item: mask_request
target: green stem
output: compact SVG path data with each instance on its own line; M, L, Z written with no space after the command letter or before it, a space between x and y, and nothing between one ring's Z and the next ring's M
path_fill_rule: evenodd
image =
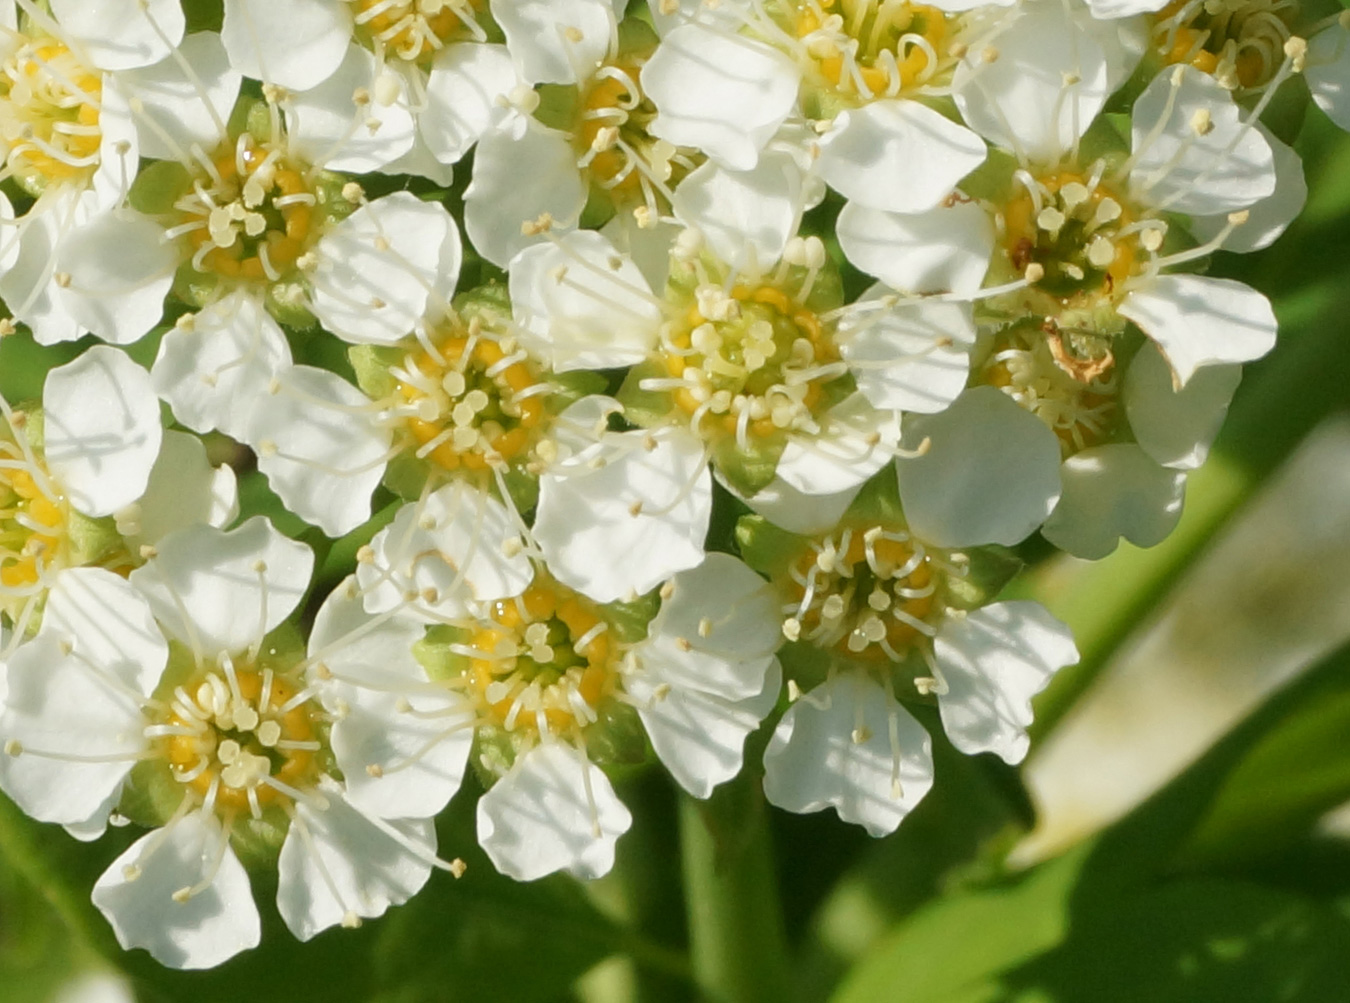
M792 995L787 966L787 947L765 805L758 778L742 776L718 789L706 803L682 796L680 807L680 833L692 962L696 979L711 999L724 1003L782 1003Z

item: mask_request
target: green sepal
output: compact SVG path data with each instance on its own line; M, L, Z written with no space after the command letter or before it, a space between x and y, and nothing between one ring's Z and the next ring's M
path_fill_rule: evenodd
M629 370L615 396L624 407L624 417L634 425L644 428L660 427L668 423L671 413L676 407L669 392L644 390L640 385L644 379L665 378L668 374L663 364L652 359L638 364Z
M751 568L773 579L785 576L790 565L807 549L809 538L785 530L758 514L749 514L741 517L736 524L735 537L742 559Z
M509 322L511 317L511 305L508 288L500 282L490 281L458 294L453 301L453 308L466 323L477 316L485 326L491 327L502 322Z
M128 195L131 206L138 211L152 216L172 213L175 202L185 193L191 189L192 178L188 170L178 161L163 160L150 162L137 174Z
M741 449L734 436L728 436L717 443L713 450L712 461L723 478L742 496L752 496L773 482L777 466L787 444L787 437L775 435L764 439L749 437L750 449Z
M970 611L991 603L1022 569L1025 563L1011 549L993 544L963 551L968 560L968 572L965 576L944 575L945 593L944 598L948 605Z
M967 174L960 184L961 191L973 198L986 200L995 204L1005 204L1014 194L1013 176L1019 165L1014 155L997 148L991 148L989 154L979 167Z
M347 353L354 372L358 388L373 400L379 401L391 397L397 388L397 381L390 372L390 367L401 363L405 351L397 346L361 344L348 347Z
M899 495L896 471L894 464L888 464L865 483L846 511L841 523L878 525L888 528L907 528Z
M469 667L470 658L451 650L451 645L461 645L468 642L470 635L468 630L450 625L438 624L430 627L422 639L413 645L412 654L432 681L446 681L462 677Z
M597 721L586 728L585 735L587 757L596 764L635 765L647 762L650 757L650 748L645 731L635 706L615 700L610 700L599 711Z
M610 626L613 637L623 644L632 644L642 641L647 637L649 625L659 610L661 602L658 590L653 590L631 601L613 601L600 607L606 621Z

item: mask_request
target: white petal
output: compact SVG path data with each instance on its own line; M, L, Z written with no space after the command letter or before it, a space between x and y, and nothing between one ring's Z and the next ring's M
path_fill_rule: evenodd
M49 199L45 195L24 218L24 226L15 228L18 234L18 256L13 266L0 273L0 295L16 319L29 326L37 344L46 345L77 339L84 331L66 309L66 301L57 299L59 288L54 280L55 258L62 236L86 218L78 195L62 193Z
M164 58L184 39L185 19L178 0L102 0L92 3L87 0L51 0L51 8L62 29L78 42L92 61L102 69L117 70L146 66Z
M1117 308L1119 313L1139 326L1159 346L1172 368L1180 388L1202 367L1215 364L1248 362L1261 357L1274 347L1278 325L1269 301L1259 292L1233 280L1180 274L1161 275L1131 291Z
M376 171L411 150L416 132L406 79L392 69L381 67L369 51L352 43L338 68L314 88L291 94L286 105L290 150L296 155L330 170L356 172ZM397 97L387 102L379 98L390 85Z
M970 304L901 300L884 309L870 309L885 291L877 285L858 302L865 306L845 314L839 323L838 336L842 356L852 371L859 390L874 407L932 414L946 408L963 391L969 372L969 354L975 343L975 328Z
M1304 75L1315 102L1342 130L1350 130L1350 31L1338 24L1334 24L1310 38Z
M720 32L698 24L687 24L668 33L640 73L641 88L659 110L648 131L679 146L694 146L732 170L747 170L754 167L761 151L795 106L801 72L790 58L765 44L738 35Z
M0 743L18 743L26 752L9 747L0 758L0 786L28 815L40 821L79 825L98 816L120 789L136 759L148 744L141 731L145 723L138 701L126 691L135 683L134 669L123 660L107 668L107 676L65 648L66 635L53 629L21 645L7 661L8 692L0 715ZM68 757L90 757L94 762L51 758L43 753Z
M982 387L967 391L945 411L933 416L917 416L906 424L904 445L915 450L925 438L931 442L925 455L897 461L900 493L907 521L920 540L943 547L1018 543L1038 527L1052 511L1060 495L1060 449L1056 437L1042 422L996 388Z
M43 631L72 642L75 654L87 665L96 665L100 674L120 680L126 691L148 697L153 694L167 663L168 646L145 599L121 576L100 568L74 568L63 570L50 590L43 616Z
M322 810L301 801L278 858L277 908L289 929L302 942L310 939L323 930L355 917L373 918L383 915L389 906L404 903L424 886L430 874L435 848L435 833L430 820L406 820L384 823L383 829L344 801L339 791L325 789L327 807Z
M818 166L823 179L846 199L885 212L916 213L932 209L955 188L961 179L983 162L988 151L979 136L915 100L891 99L872 102L860 108L843 112L835 119L835 129L822 139Z
M235 474L227 464L214 469L210 464L202 441L194 435L171 430L164 432L163 441L144 494L135 505L134 522L137 532L124 532L129 546L135 551L143 543L154 544L170 533L197 523L204 523L219 527L227 524L238 514L238 496Z
M169 292L180 258L177 246L163 240L164 229L156 222L130 210L102 215L67 235L56 255L56 274L62 277L55 294L63 309L79 323L103 340L116 344L129 344L138 340L161 319L165 295Z
M313 250L320 263L311 278L313 311L326 328L348 342L390 345L406 337L426 310L430 290L437 282L442 246L455 222L440 204L424 202L408 192L396 192L370 202L328 231Z
M1256 121L1256 127L1272 150L1275 175L1274 193L1250 205L1248 219L1233 230L1221 243L1222 249L1238 253L1247 253L1267 247L1275 241L1301 212L1306 202L1308 191L1301 159L1295 150L1280 140L1262 122ZM1190 228L1193 235L1202 242L1213 239L1228 222L1226 213L1215 216L1200 216L1193 219Z
M1128 17L1140 14L1153 13L1168 5L1169 0L1086 0L1095 17L1106 20Z
M522 227L546 215L554 221L554 229L564 231L576 225L587 199L587 192L576 164L576 155L566 135L530 119L521 137L494 131L481 138L475 153L473 179L465 194L465 229L480 255L500 267L506 268L516 253L540 240L540 236L522 233Z
M242 78L238 69L232 65L219 35L213 32L198 32L187 36L179 47L180 58L169 57L151 66L121 74L120 84L140 102L139 123L141 156L159 159L184 159L194 142L210 152L224 140L223 125L228 119L238 94Z
M459 43L445 46L435 57L426 86L428 105L418 118L419 131L430 151L439 161L456 163L488 130L500 128L515 112L502 100L518 86L520 79L505 46L474 43Z
M1018 17L1007 20L1007 28L973 46L952 77L957 104L966 122L981 135L1034 163L1054 164L1062 151L1071 149L1103 107L1111 89L1106 55L1096 38L1056 5L1022 5ZM998 56L993 62L985 61L984 52L992 45Z
M144 836L118 857L95 883L92 893L93 902L107 918L122 948L144 947L160 964L177 969L209 969L260 943L260 922L246 872L226 841L215 818L193 811L167 830L156 830ZM201 891L180 903L173 894L209 878L211 883ZM135 866L140 874L129 881L127 871ZM221 858L213 876L210 870L219 851Z
M254 407L276 377L291 364L290 349L282 330L263 308L261 301L242 289L208 306L193 317L190 328L178 327L164 335L151 375L156 392L169 403L178 422L200 433L217 429L237 439L244 439Z
M1190 66L1180 65L1159 74L1135 102L1132 123L1133 166L1130 176L1131 195L1158 207L1194 215L1206 215L1243 209L1275 191L1275 170L1272 151L1260 132L1243 121L1248 116L1214 77ZM1203 134L1196 124L1200 120L1206 125Z
M519 526L502 503L462 481L455 481L432 492L424 501L402 507L389 526L377 533L371 544L376 556L374 563L357 565L358 581L367 592L366 607L370 612L384 612L405 604L408 592L420 596L409 612L433 619L464 617L468 611L467 602L481 602L520 594L534 577L529 558L516 547L509 558L504 548L509 540L519 542Z
M702 233L712 251L724 262L738 269L760 270L769 268L780 259L788 241L797 231L802 209L800 173L790 158L781 154L766 154L751 171L730 171L711 161L696 169L680 183L673 200L676 216Z
M820 417L821 432L814 436L796 432L789 433L787 444L776 468L776 476L791 487L808 494L834 494L860 485L889 462L900 437L899 417L895 412L875 409L861 393L854 393Z
M128 95L123 93L120 74L104 74L101 94L98 125L102 134L99 150L99 164L95 171L90 188L83 197L92 211L101 212L119 208L136 174L139 161L139 134L135 116L131 111Z
M1026 731L1032 720L1031 699L1044 688L1057 668L1077 663L1079 656L1069 629L1049 614L1039 603L1021 601L992 604L961 617L945 620L934 642L934 651L946 690L939 692L938 701L944 729L955 747L968 754L993 752L1009 764L1021 763L1030 744Z
M276 391L258 399L246 439L258 451L258 466L286 507L333 538L350 531L370 518L370 497L382 478L391 441L390 429L376 424L369 399L336 374L309 366L296 366L281 372Z
M1229 404L1241 378L1241 367L1215 365L1201 370L1180 390L1174 388L1172 370L1155 345L1145 344L1131 361L1124 377L1123 400L1131 430L1142 449L1157 463L1177 469L1193 469L1204 463L1210 445L1220 429Z
M478 841L499 872L521 881L531 881L562 869L579 878L592 879L606 874L613 866L615 842L631 826L632 816L615 794L607 777L576 749L550 741L527 752L518 759L514 767L479 800L477 811Z
M657 756L680 785L696 798L707 798L716 786L736 776L742 768L744 742L776 704L782 684L781 666L774 659L763 677L762 691L744 700L732 701L698 690L683 689L670 684L668 691L657 688L667 684L663 676L646 673L633 676L626 682L629 695L640 702L637 708Z
M351 6L329 0L225 0L222 38L233 66L246 76L293 90L306 90L316 86L336 71L347 54L353 28Z
M15 218L13 207L7 195L0 191L0 228L0 264L0 269L7 270L13 267L17 262L19 255L19 245L18 234L12 225Z
M826 532L834 528L859 492L861 485L833 494L807 494L799 491L776 476L772 482L748 498L740 495L719 476L719 482L756 512L780 527L794 533L809 535Z
M779 602L765 581L742 562L727 554L710 553L699 566L674 576L669 583L670 594L649 626L647 638L633 649L633 655L644 670L660 676L660 680L683 690L699 691L730 701L751 699L764 690L764 676L781 641Z
M527 333L525 346L550 359L554 371L622 367L643 361L656 343L663 313L638 267L595 231L578 231L558 238L558 242L525 249L512 261L509 272L509 287L514 319Z
M616 433L607 437L608 461L598 469L544 474L540 480L539 504L533 532L549 566L558 580L602 603L647 592L672 575L700 563L712 506L712 492L701 440L675 428L653 432ZM657 442L650 452L643 443L650 438Z
M833 807L842 820L862 825L873 837L891 833L926 794L934 781L930 737L912 716L890 695L864 674L845 671L798 699L780 721L765 753L765 795L772 804L800 814Z
M48 465L76 509L93 517L108 515L136 500L144 492L160 447L162 433L159 408L149 374L119 350L106 346L92 346L74 361L49 372L43 391L45 453Z
M1185 472L1160 466L1135 444L1109 444L1082 451L1062 464L1063 497L1041 530L1046 539L1059 548L1086 559L1100 559L1113 551L1121 537L1140 547L1156 546L1172 531L1181 515L1184 494Z
M524 76L532 83L576 83L590 74L591 68L603 61L609 50L614 12L607 0L494 0L491 13L504 32L511 53L520 65Z
M364 610L360 596L344 583L327 599L317 614L308 645L311 658L320 658L331 675L320 695L326 706L346 705L331 729L331 747L346 780L349 801L363 811L385 818L429 817L439 812L460 786L473 738L473 728L454 726L473 719L465 698L448 690L435 689L411 649L424 635L421 623L394 616L377 621Z
M851 263L895 289L916 294L946 292L971 293L979 288L987 271L994 246L994 228L990 217L977 202L961 202L912 215L884 213L849 202L838 216L837 232L841 247Z
M165 630L175 639L192 647L201 656L213 657L223 652L237 653L256 643L291 613L308 587L314 559L311 549L280 534L264 517L256 516L229 533L201 524L176 532L160 542L156 558L130 574L130 581L146 596Z

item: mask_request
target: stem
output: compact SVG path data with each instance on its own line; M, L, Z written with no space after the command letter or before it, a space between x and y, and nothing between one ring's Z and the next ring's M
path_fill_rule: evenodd
M718 789L706 803L682 795L680 806L680 833L692 961L696 980L712 1000L722 1003L784 1003L793 993L788 976L786 939L764 801L758 778L742 775Z

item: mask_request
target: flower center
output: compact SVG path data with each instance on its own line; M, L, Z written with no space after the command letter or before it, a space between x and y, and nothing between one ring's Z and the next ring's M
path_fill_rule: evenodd
M1230 89L1260 86L1272 78L1284 60L1284 45L1291 35L1291 25L1299 10L1298 0L1175 0L1153 16L1152 43L1167 64L1188 64L1214 76L1224 86Z
M1066 305L1073 300L1079 306L1110 298L1118 285L1143 268L1143 251L1154 252L1161 246L1167 227L1162 219L1137 219L1129 203L1100 181L1101 169L1090 175L1067 171L1036 179L1020 171L1017 176L1023 191L1003 206L1004 251L1014 271L1034 279L1034 288Z
M7 148L6 167L26 189L38 194L50 181L87 181L97 168L102 137L99 121L102 80L99 72L80 63L66 46L52 38L42 37L23 42L0 65L0 135Z
M643 388L669 391L677 408L687 414L691 430L715 442L733 436L744 446L751 436L762 439L781 436L788 431L817 432L816 415L827 406L825 386L846 372L829 331L817 315L775 285L735 286L728 296L719 285L701 285L685 318L666 325L662 338L667 379L643 380Z
M479 37L482 33L475 20L477 9L482 6L482 0L348 0L355 3L354 19L357 26L376 48L410 62L429 62L446 43L464 37Z
M450 471L462 469L479 471L523 459L545 430L547 416L543 397L552 388L539 379L538 370L526 352L510 338L497 339L472 321L467 331L451 333L435 349L409 355L392 373L398 381L396 394L403 411L412 413L405 426L417 444L416 455Z
M45 586L48 573L54 566L64 564L68 541L66 528L69 512L68 502L58 492L37 458L13 441L0 440L0 454L5 458L0 467L0 587L6 600L14 594L26 596Z
M170 237L185 236L190 250L193 270L225 278L276 282L293 270L299 257L317 240L316 207L318 200L303 168L290 162L281 150L269 144L259 144L247 132L203 163L205 173L193 180L192 189L173 203L181 223L168 231Z
M875 525L865 529L849 528L813 543L789 568L783 632L790 641L805 640L857 660L873 662L900 662L921 636L933 636L932 620L943 611L937 597L939 573L925 547L905 531Z
M953 40L949 17L937 8L895 0L787 0L778 21L804 43L808 73L816 87L856 103L894 96L906 89L927 84L956 65L948 52Z
M617 647L607 635L608 624L593 603L562 585L538 578L521 596L492 603L491 616L471 632L468 643L473 650L466 673L469 693L477 700L479 720L511 732L525 732L536 736L548 732L563 738L575 738L597 719L603 702L620 688Z
M194 683L176 688L163 721L154 733L164 736L165 753L176 780L227 811L249 810L256 819L264 807L294 797L317 781L319 773L318 709L297 686L266 668L236 668L226 660L220 668L198 676Z
M1092 334L1080 336L1064 333L1051 326L1044 330L1020 325L1000 334L993 350L976 377L977 381L999 388L1051 428L1060 441L1062 452L1067 457L1102 441L1109 432L1116 415L1117 399L1114 359L1103 338Z

